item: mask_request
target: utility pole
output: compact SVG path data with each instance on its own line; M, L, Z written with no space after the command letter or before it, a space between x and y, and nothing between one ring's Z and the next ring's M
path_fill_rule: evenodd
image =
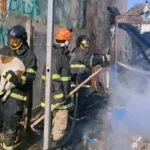
M47 43L46 60L46 77L45 94L45 112L44 129L44 143L43 150L48 150L50 147L50 143L51 127L51 68L52 62L51 64L52 56L52 50L53 34L53 5L54 7L53 2L53 0L48 0L48 4L47 19Z

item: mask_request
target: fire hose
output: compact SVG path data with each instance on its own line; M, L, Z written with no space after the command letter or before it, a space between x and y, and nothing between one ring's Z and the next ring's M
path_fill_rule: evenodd
M74 93L75 93L85 84L89 81L100 72L102 71L102 68L99 69L91 75L81 83L74 89L68 94L67 98L71 97ZM30 126L32 130L36 132L35 126L39 124L43 119L44 121L44 115L41 116L41 117L31 124L31 126ZM57 107L52 107L51 110L52 111L58 108L60 105L55 106Z
M130 66L122 63L118 61L117 64L122 67L127 69L128 70L142 74L146 75L150 75L150 72L148 71L138 69Z

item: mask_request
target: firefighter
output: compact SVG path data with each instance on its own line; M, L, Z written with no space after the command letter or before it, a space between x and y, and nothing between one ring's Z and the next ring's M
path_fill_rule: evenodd
M61 140L64 134L68 124L68 116L69 110L72 106L72 104L68 98L67 97L68 93L69 95L70 87L70 78L71 80L70 73L70 68L68 56L68 47L70 42L72 38L72 33L69 29L65 28L61 28L56 32L55 36L56 44L53 44L52 55L52 90L51 88L52 96L52 106L51 104L52 110L54 107L58 107L52 112L52 137L53 141L57 142L57 141ZM44 107L45 107L44 98L45 94L44 89L45 91L45 68L44 71L42 78L43 79L42 86L43 90L42 91L42 97L41 106Z
M71 56L70 63L72 79L71 80L71 87L75 88L76 86L82 82L88 77L91 75L92 71L92 67L97 65L101 65L105 66L105 65L109 64L110 59L110 55L106 54L102 55L90 52L89 48L90 44L90 40L88 36L86 35L82 35L78 37L76 43L76 47L72 52L70 55ZM91 81L90 81L81 88L80 89L78 92L76 97L78 97L78 107L77 120L81 120L84 118L90 118L89 120L93 120L97 113L101 108L104 109L107 104L107 100L105 96L100 96L100 95L92 86Z
M18 57L23 63L25 66L26 71L25 72L21 77L17 77L14 72L13 72L9 70L7 71L5 76L4 76L8 82L12 82L15 86L12 90L10 94L5 102L0 101L1 123L0 123L2 130L4 138L3 142L1 143L1 147L5 150L13 150L16 145L19 138L20 133L23 129L23 127L20 123L24 109L24 105L26 102L28 98L29 93L29 89L31 89L32 85L32 81L35 79L37 67L36 64L36 58L33 52L27 43L27 33L24 27L20 25L14 25L8 32L8 46L4 47L0 50L0 55L5 55ZM2 94L1 97L3 96Z

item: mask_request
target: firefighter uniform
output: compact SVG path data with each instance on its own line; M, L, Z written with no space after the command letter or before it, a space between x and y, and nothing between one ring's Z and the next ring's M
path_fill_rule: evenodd
M90 76L92 72L91 67L99 64L103 65L103 64L107 63L107 59L105 55L101 55L95 54L90 53L88 49L84 49L84 50L79 47L74 50L75 51L71 54L71 58L70 63L72 77L71 82L71 87L75 88L76 86L82 82L88 77ZM87 106L92 104L95 103L95 95L97 95L100 97L94 88L92 87L91 82L90 80L89 82L82 86L82 87L78 92L78 113L84 115L83 113L85 113L85 108L86 110ZM103 98L100 98L100 104L103 100L106 101ZM90 100L87 99L91 98L90 99Z
M5 102L0 101L0 110L1 114L0 115L2 118L1 123L2 131L4 135L4 139L3 148L6 149L12 148L13 150L13 145L15 144L17 133L21 127L21 126L19 123L20 120L22 116L24 108L24 105L28 98L29 89L31 86L33 80L35 79L37 67L36 64L36 58L33 52L29 47L27 43L24 43L19 51L12 51L9 47L5 47L0 50L0 55L4 55L13 56L17 57L24 63L26 70L25 74L19 78L16 77L11 70L6 73L6 79L10 82L14 83L16 87L13 89Z
M91 81L90 81L84 85L79 89L77 94L76 96L78 99L77 116L77 120L80 120L79 125L77 123L77 128L78 126L80 127L76 129L77 131L75 132L80 132L81 137L83 133L84 132L88 133L88 136L98 134L101 129L100 125L103 124L102 121L107 104L107 99L105 95L100 95L95 89L92 85ZM92 66L101 65L106 65L108 62L107 55L103 55L95 54L90 53L88 48L86 48L76 47L70 55L71 57L70 61L71 73L71 87L74 88L90 76L92 72ZM86 125L92 125L89 131L89 126L86 131ZM99 122L97 122L97 115L99 115ZM83 122L82 130L80 126ZM79 139L79 135L74 139ZM94 131L93 130L93 125L95 126ZM96 124L98 124L98 128L97 129ZM71 113L71 117L72 119L72 115Z
M56 141L60 140L62 138L67 127L68 119L68 111L73 105L69 99L67 99L67 96L70 90L70 69L68 56L66 55L66 51L59 45L55 45L57 44L53 45L52 58L52 90L51 88L52 96L52 103L51 108L58 107L53 111L52 116L53 114L52 128L52 132L53 140ZM45 93L45 79L46 81L45 74L45 70L44 68L44 73L42 77L42 97L41 106L44 107L45 107L44 99Z

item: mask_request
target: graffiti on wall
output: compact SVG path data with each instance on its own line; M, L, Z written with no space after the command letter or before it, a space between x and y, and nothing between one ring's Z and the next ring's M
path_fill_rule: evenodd
M8 11L13 13L20 14L27 17L39 17L40 15L40 11L39 0L8 0L8 4L7 2L8 6L7 7Z
M87 0L76 0L78 1L70 0L55 0L54 3L54 23L57 24L61 25L70 26L76 27L83 28L86 26L86 14ZM7 11L11 13L18 14L23 16L30 17L34 19L42 20L46 20L47 16L47 0L0 0L0 13L7 12Z
M63 0L55 0L54 3L54 23L57 24L64 25L68 26L71 22L70 13L70 7L71 1L67 0L61 1Z
M54 23L56 24L68 26L70 27L70 26L82 28L85 28L86 24L86 14L87 0L76 0L78 1L70 0L55 0L54 3Z
M0 13L6 13L7 9L7 0L0 0Z
M2 48L2 47L7 45L8 39L7 38L8 30L3 27L3 25L0 25L0 48Z
M79 12L78 25L79 28L85 28L86 24L86 18L87 4L87 0L80 0L79 3Z

